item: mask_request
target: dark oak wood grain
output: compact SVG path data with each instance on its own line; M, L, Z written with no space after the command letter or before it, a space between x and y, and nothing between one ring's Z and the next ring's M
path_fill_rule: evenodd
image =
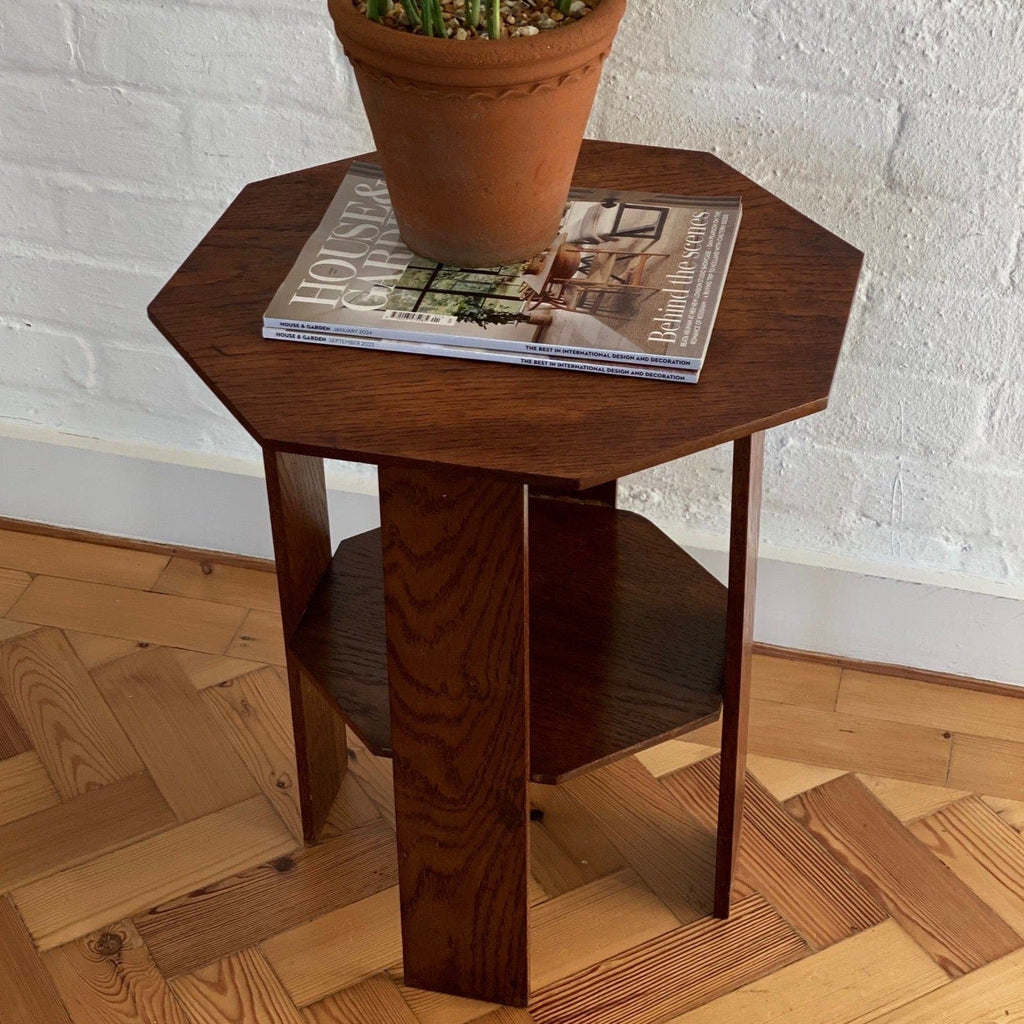
M344 770L342 712L372 751L393 754L406 979L412 984L521 1005L527 997L527 778L553 783L714 719L725 701L715 911L726 917L740 836L763 430L825 408L862 259L859 252L709 154L587 141L581 150L576 185L743 198L744 219L718 318L710 361L695 389L648 381L263 340L260 317L349 168L346 160L255 183L246 187L150 306L151 319L265 450L296 742L304 834L312 842L320 831ZM729 595L652 524L615 508L618 477L728 441L736 441ZM324 457L350 459L380 466L382 529L344 542L331 559L322 463Z
M444 463L565 490L585 488L818 411L825 406L861 262L861 254L710 154L590 141L581 150L575 185L742 197L744 214L708 362L697 387L639 380L265 340L259 336L262 313L337 189L349 163L342 161L248 185L152 303L150 317L259 442L274 449L381 464Z
M526 496L524 486L443 470L380 469L380 485L386 626L405 979L407 984L521 1006L528 999L528 650Z
M732 884L741 839L750 692L750 678L763 465L764 434L757 433L734 442L733 455L725 678L722 719L722 738L714 911L717 917L728 918Z
M358 737L377 755L391 756L390 715L388 701L381 530L374 530L343 540L339 545L331 565L311 599L307 612L288 645L289 657L294 657L310 675L326 687Z
M267 450L263 452L283 627L286 641L294 632L319 581L331 562L331 547L323 464L321 459ZM303 672L297 660L289 656L287 665L295 745L300 807L305 841L312 844L319 837L338 791L346 764L346 742L343 727L333 706L316 679Z
M646 519L632 512L541 499L530 503L531 761L537 781L556 782L717 718L721 704L725 640L725 589L669 538Z
M305 610L313 591L330 561L331 547L323 460L267 450L263 452L283 626L286 640L292 635Z
M530 591L530 717L531 779L551 784L716 719L720 710L725 651L726 589L651 523L636 514L597 505L536 498L529 503ZM376 754L391 755L384 625L384 587L378 530L343 541L290 646L308 673L326 684L356 733Z

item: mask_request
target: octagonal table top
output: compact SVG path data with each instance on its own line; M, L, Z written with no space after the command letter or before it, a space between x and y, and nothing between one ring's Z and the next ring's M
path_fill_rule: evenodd
M562 490L586 488L822 410L826 405L863 254L710 154L587 140L581 151L574 184L584 187L743 198L743 218L704 369L697 385L262 339L262 314L334 195L350 161L340 161L252 183L243 190L149 306L152 321L262 446L277 450L377 464L441 463Z

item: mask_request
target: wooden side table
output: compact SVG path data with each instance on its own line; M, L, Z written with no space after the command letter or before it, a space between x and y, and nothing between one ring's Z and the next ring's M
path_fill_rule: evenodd
M743 197L745 213L706 369L697 387L262 340L261 314L338 187L346 161L250 184L151 304L151 319L263 447L283 618L306 840L315 842L345 769L344 720L375 753L393 756L406 983L518 1006L528 1001L528 781L554 783L724 715L715 914L726 917L740 832L764 429L824 409L859 272L861 254L709 154L587 142L580 156L577 185ZM614 507L616 478L726 441L734 444L729 588L725 589L647 520ZM328 457L378 464L382 527L331 549L322 459Z

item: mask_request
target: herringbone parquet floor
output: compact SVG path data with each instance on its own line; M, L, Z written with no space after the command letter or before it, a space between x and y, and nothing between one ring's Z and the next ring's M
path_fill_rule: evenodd
M709 918L716 786L715 729L668 743L560 787L535 789L533 819L533 998L529 1013L440 996L403 987L388 765L351 741L350 769L324 844L305 851L300 843L274 576L259 569L0 529L0 1020L5 1024L419 1024L768 1024L959 1024L1024 1021L1024 775L1024 699L866 673L821 662L757 658L748 808L735 913L727 923Z

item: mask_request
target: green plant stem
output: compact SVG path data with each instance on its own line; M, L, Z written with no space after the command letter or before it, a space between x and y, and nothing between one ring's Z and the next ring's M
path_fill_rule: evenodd
M379 22L386 12L387 6L387 0L367 0L367 15L371 20Z
M487 6L487 29L489 37L493 39L501 38L501 25L500 0L486 0Z
M481 18L481 4L480 0L468 0L468 4L469 10L468 19L470 27L475 28L479 27Z
M403 7L410 21L413 25L418 27L423 24L422 10L417 0L403 0Z
M423 0L423 26L427 36L434 36L447 37L448 33L441 6L441 0Z
M572 0L558 0L558 11L565 16L569 16Z

